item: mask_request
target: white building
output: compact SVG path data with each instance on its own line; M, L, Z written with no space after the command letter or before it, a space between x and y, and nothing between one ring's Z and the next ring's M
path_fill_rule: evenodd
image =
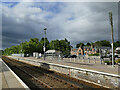
M50 50L46 51L46 56L49 57L55 58L60 57L62 57L62 53L60 51L54 50Z
M41 58L42 54L37 52L33 52L33 57L40 58Z
M119 55L117 56L120 57L120 47L117 47L115 51L115 55Z

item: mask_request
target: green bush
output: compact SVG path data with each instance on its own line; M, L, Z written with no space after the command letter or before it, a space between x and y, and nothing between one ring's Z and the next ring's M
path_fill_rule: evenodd
M110 65L111 63L111 61L106 60L103 62L108 64L106 65Z
M118 60L115 61L117 64L120 63L120 59L116 59Z
M89 54L89 56L99 56L99 53L95 53L97 54Z
M107 54L110 54L110 52L107 52Z

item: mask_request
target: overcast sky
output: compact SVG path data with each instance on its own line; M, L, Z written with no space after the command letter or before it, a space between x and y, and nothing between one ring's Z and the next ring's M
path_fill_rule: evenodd
M5 2L3 3L2 4L2 47L4 49L13 45L18 45L22 41L29 41L30 38L39 38L39 39L44 36L44 32L43 30L46 26L47 28L47 36L48 40L62 39L66 38L70 41L72 46L75 47L75 43L76 44L80 42L85 43L90 42L94 42L98 40L107 40L111 41L111 27L109 21L109 13L111 10L113 14L114 32L114 37L115 41L118 40L118 3L116 2L88 2L60 2L15 2L7 3L9 2Z

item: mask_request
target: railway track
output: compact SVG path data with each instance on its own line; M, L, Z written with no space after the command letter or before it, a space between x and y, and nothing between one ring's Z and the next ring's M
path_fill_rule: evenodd
M87 90L85 89L92 89L90 90L97 88L98 90L98 88L102 90L108 90L110 89L106 88L90 83L80 80L73 78L68 75L63 74L56 72L51 71L41 68L37 66L32 65L27 63L21 62L17 60L10 58L4 56L3 58L2 56L2 58L8 65L9 66L13 69L14 73L15 71L17 75L32 89L33 88L47 88L52 89L59 88L64 89L62 88L77 89L79 88L85 90L83 89ZM26 74L25 75L25 76L22 75Z
M52 89L57 88L80 88L80 87L71 83L66 81L59 78L57 78L49 74L47 74L42 71L35 69L32 65L23 63L24 62L19 62L13 59L11 59L7 57L3 57L3 59L8 65L9 66L14 70L12 71L16 70L15 73L16 71L18 76L19 76L24 73L25 75L26 73L26 77L23 77L22 78L24 81L24 78L29 78L32 83L33 81L33 85L36 84L34 85L38 88L48 88Z

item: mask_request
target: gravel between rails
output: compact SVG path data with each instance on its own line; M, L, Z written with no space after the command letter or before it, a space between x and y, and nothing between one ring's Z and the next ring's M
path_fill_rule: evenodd
M30 83L31 85L27 85L30 87L31 86L31 88L40 88L42 87L37 84L34 84L36 83L32 81L32 78L31 78L27 76L26 76L15 68L15 67L20 68L27 72L28 73L29 73L34 76L38 79L50 86L50 87L55 88L80 88L80 87L73 85L75 84L70 84L70 83L63 80L61 80L57 78L52 76L52 79L51 76L45 75L45 73L36 72L38 71L31 69L34 67L32 66L31 65L16 61L16 60L5 57L3 57L3 59L8 65L9 66L10 66L13 70L14 71L18 74L17 75L21 76L22 80L27 81L25 80L29 81L28 84Z

